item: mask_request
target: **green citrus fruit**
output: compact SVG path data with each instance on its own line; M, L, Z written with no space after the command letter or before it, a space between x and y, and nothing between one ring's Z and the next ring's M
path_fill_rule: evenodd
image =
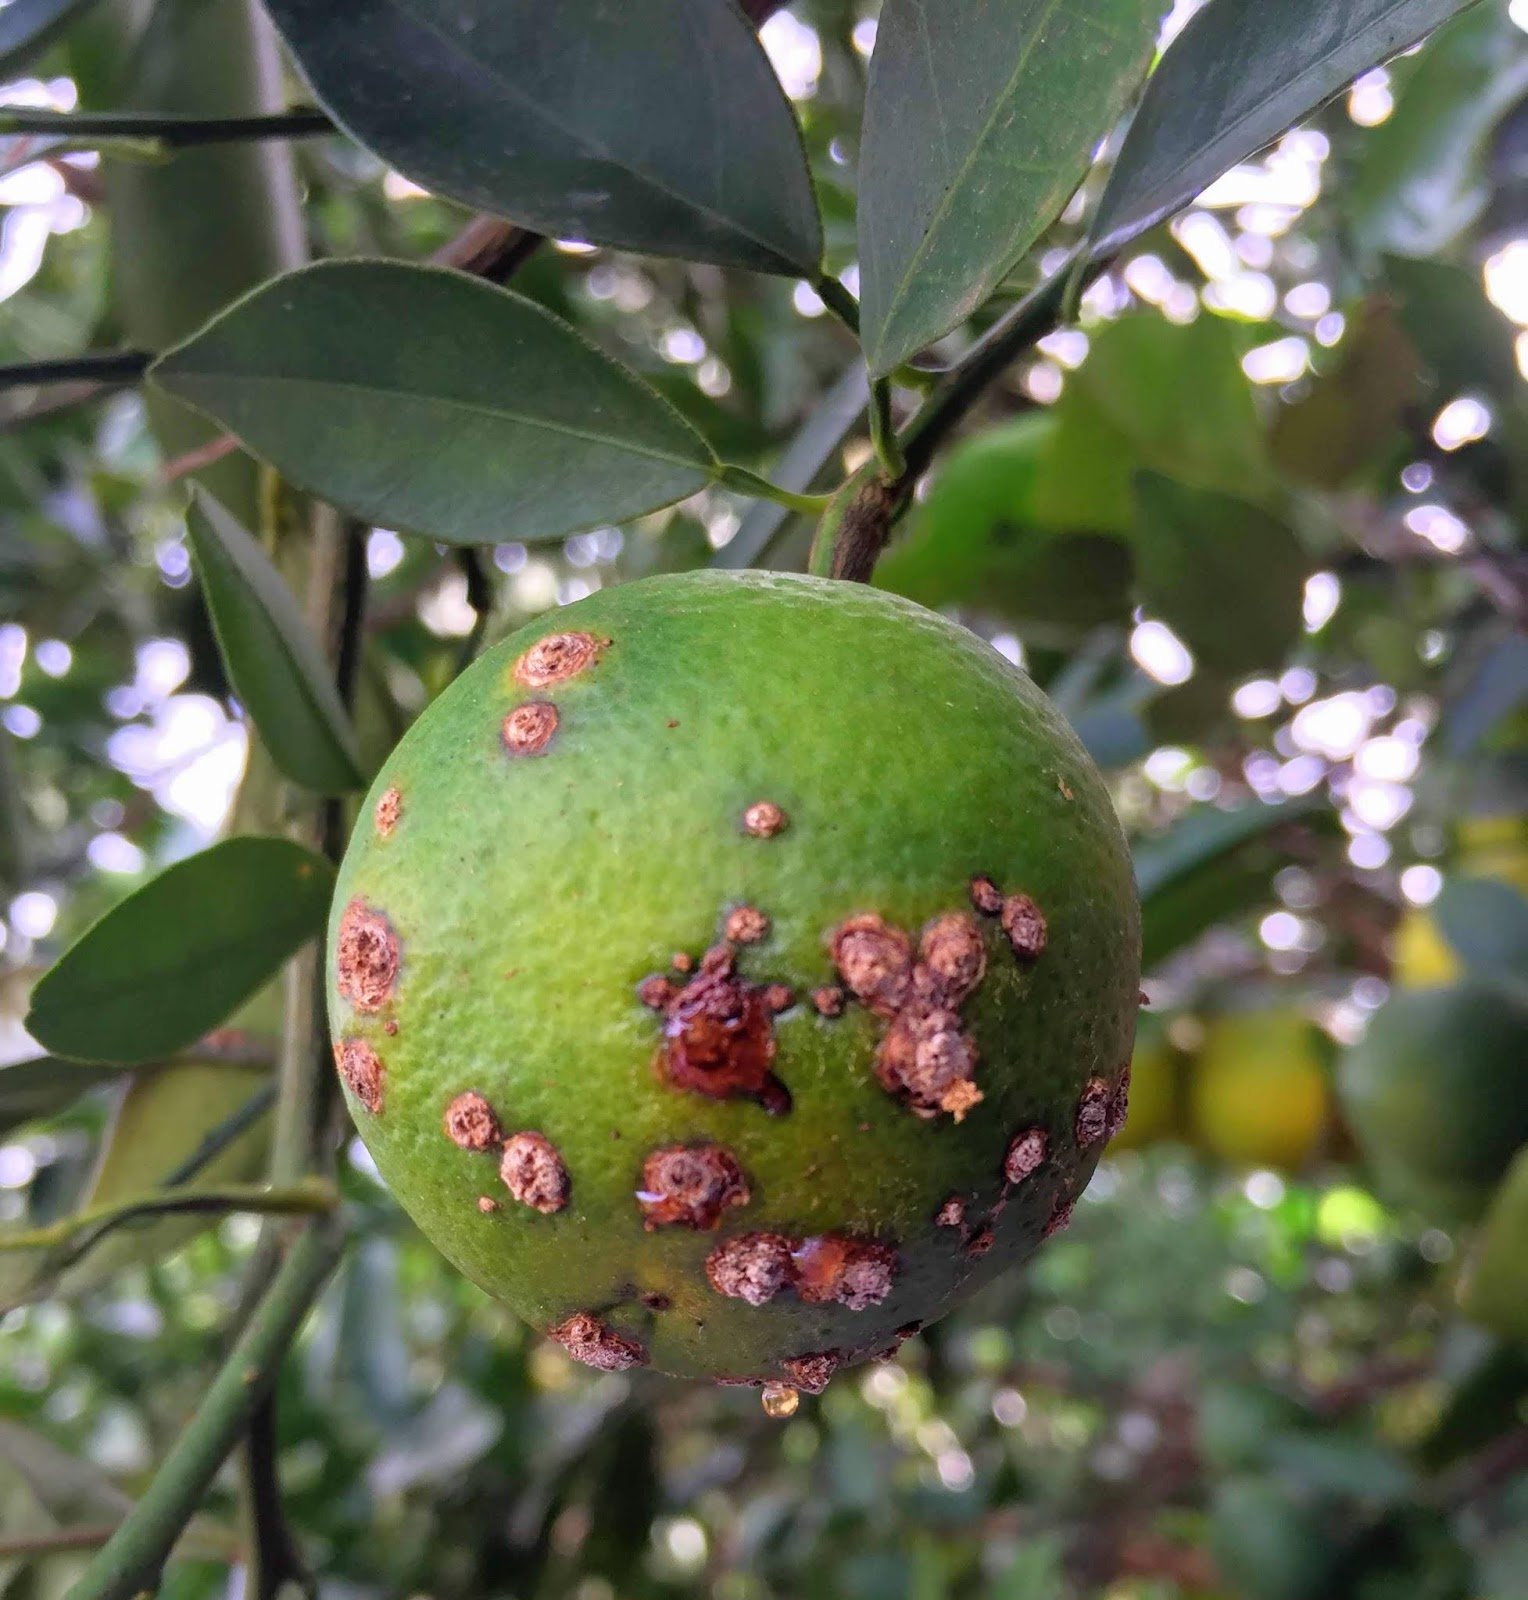
M479 660L409 732L381 771L341 871L329 952L336 1057L355 1119L384 1178L424 1231L466 1274L590 1364L817 1388L836 1365L882 1352L1062 1224L1119 1121L1138 996L1138 918L1129 857L1099 774L1042 693L977 637L910 603L863 587L798 577L693 573L619 586L534 623Z
M1310 1024L1293 1011L1259 1011L1223 1014L1210 1022L1191 1072L1188 1110L1194 1142L1221 1160L1293 1171L1304 1165L1318 1150L1329 1121L1330 1098L1326 1074L1317 1054Z
M1504 992L1474 981L1451 986L1395 993L1373 1017L1363 1038L1345 1053L1336 1080L1344 1109L1360 1148L1385 1189L1397 1199L1441 1216L1477 1215L1518 1148L1528 1139L1528 1092L1523 1069L1528 1057L1528 1008Z

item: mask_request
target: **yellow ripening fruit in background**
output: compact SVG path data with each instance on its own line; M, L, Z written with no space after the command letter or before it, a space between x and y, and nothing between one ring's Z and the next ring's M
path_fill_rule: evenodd
M1111 1154L1130 1149L1139 1149L1183 1135L1183 1058L1168 1040L1165 1028L1142 1018L1132 1059L1128 1114L1124 1127L1111 1144Z
M1189 1091L1189 1123L1194 1144L1228 1162L1290 1170L1306 1165L1320 1147L1330 1121L1331 1093L1311 1025L1295 1011L1262 1010L1221 1016L1210 1021L1192 1070Z

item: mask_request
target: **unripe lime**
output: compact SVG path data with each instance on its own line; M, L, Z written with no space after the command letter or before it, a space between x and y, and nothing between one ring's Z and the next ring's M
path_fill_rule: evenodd
M1326 1074L1318 1057L1311 1025L1294 1011L1233 1012L1210 1021L1191 1073L1190 1117L1195 1143L1225 1161L1290 1170L1303 1166L1317 1151L1329 1121L1330 1097Z
M1432 1216L1467 1217L1478 1214L1518 1148L1528 1141L1528 1091L1524 1082L1524 1064L1528 1059L1528 1007L1511 995L1476 981L1448 987L1396 992L1372 1018L1363 1038L1345 1053L1337 1077L1343 1108L1363 1153L1388 1193Z
M399 1203L467 1275L590 1364L819 1388L835 1365L883 1352L1063 1222L1124 1111L1123 1081L1138 999L1138 917L1128 853L1099 774L1042 693L977 637L914 605L864 587L796 577L694 573L619 586L534 623L477 662L409 732L381 771L341 870L329 951L336 1057L358 1127Z

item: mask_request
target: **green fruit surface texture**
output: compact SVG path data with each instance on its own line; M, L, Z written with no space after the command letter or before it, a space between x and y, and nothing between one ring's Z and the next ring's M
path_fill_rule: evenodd
M1353 1133L1384 1188L1397 1199L1444 1218L1477 1216L1515 1153L1528 1137L1528 1008L1510 994L1476 981L1446 987L1396 992L1373 1017L1363 1038L1346 1052L1338 1072L1338 1090Z
M384 1179L427 1236L469 1277L591 1365L818 1388L835 1366L881 1354L1063 1224L1123 1113L1138 994L1138 910L1127 847L1098 771L1040 690L979 638L912 603L857 585L773 574L689 573L614 587L536 621L479 659L414 726L377 776L340 873L327 962L336 1057L353 1117Z

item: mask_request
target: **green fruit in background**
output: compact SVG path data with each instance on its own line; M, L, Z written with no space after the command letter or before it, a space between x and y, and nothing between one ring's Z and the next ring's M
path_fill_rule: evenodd
M1477 982L1395 994L1373 1017L1363 1038L1345 1053L1337 1075L1341 1102L1358 1144L1386 1192L1433 1215L1468 1217L1478 1214L1519 1146L1528 1138L1528 1008L1505 993Z
M1172 1046L1162 1026L1144 1017L1139 1027L1135 1050L1132 1056L1128 1115L1124 1126L1110 1145L1111 1155L1127 1149L1139 1149L1182 1135L1183 1058Z
M1330 1122L1331 1096L1311 1025L1294 1011L1259 1011L1226 1014L1210 1021L1190 1074L1189 1117L1193 1141L1206 1151L1228 1162L1290 1170L1302 1168L1319 1150Z
M1138 911L1127 849L1099 774L1041 692L977 637L909 603L860 586L782 575L693 573L621 585L534 623L479 660L412 728L381 771L340 873L328 958L336 1058L359 1130L401 1204L460 1270L590 1364L819 1387L835 1365L881 1353L1062 1225L1124 1110L1122 1082L1138 1004Z
M1528 1344L1528 1147L1518 1154L1493 1197L1459 1283L1459 1303L1468 1317L1504 1337Z

